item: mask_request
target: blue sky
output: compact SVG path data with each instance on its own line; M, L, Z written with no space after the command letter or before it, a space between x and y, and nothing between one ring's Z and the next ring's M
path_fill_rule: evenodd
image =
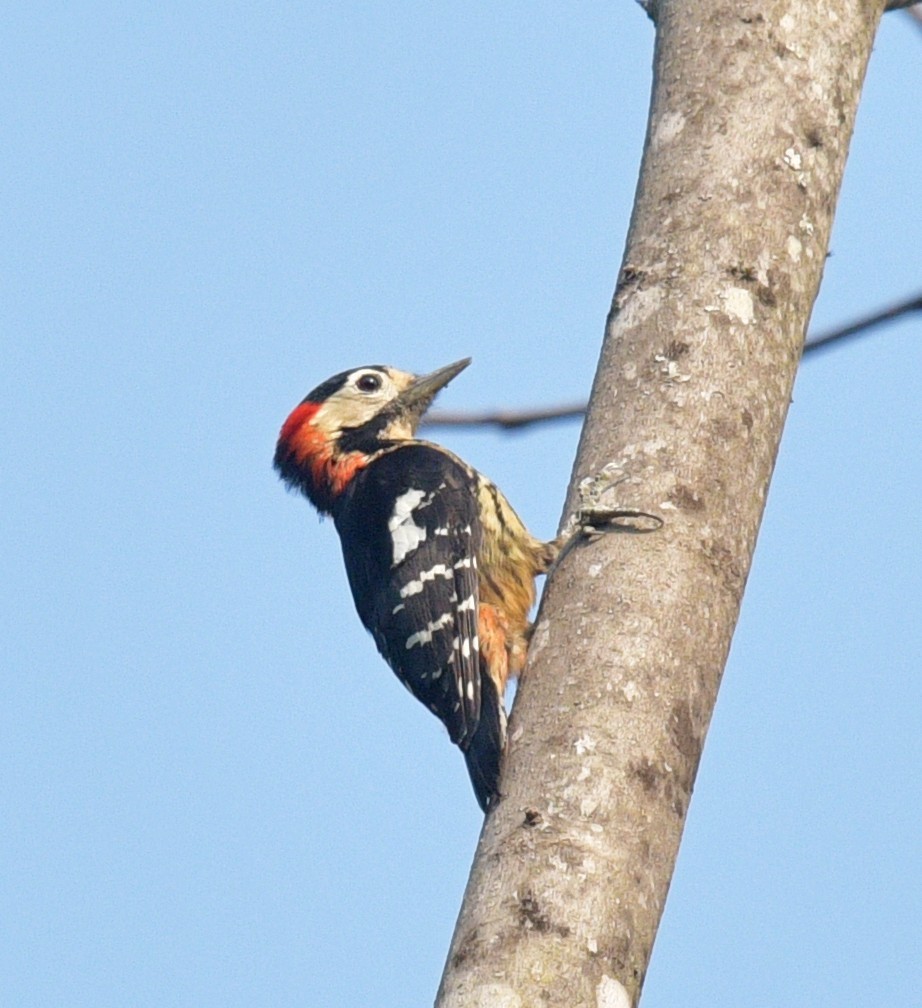
M4 674L0 704L0 1001L11 1006L394 1006L432 1002L481 822L459 754L381 662L353 612L334 530L278 484L269 466L279 424L307 390L336 370L377 361L422 371L470 354L475 362L442 398L444 407L522 406L583 397L590 383L627 226L645 124L653 30L634 4L163 4L135 11L118 4L36 4L3 13L1 189L7 227L1 258ZM915 1004L919 987L921 618L920 532L922 319L910 318L802 365L759 544L644 997L644 1006ZM813 329L824 329L919 290L920 201L922 36L905 14L887 16L872 61ZM573 422L516 435L440 432L449 445L496 479L537 534L555 530L579 430Z

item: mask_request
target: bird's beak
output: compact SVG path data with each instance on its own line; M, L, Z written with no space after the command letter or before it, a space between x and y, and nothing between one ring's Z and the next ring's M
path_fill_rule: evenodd
M411 416L418 421L429 408L438 392L471 363L471 358L465 358L425 375L417 377L399 396L398 401L402 412Z

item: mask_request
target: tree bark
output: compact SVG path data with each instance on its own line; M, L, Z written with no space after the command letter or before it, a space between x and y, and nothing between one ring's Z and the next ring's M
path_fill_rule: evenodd
M818 289L858 99L883 0L760 0L659 0L650 119L633 217L565 511L574 511L580 482L603 473L628 475L612 494L618 505L658 512L667 524L651 536L607 535L570 551L549 580L511 722L502 801L485 823L436 1003L438 1008L528 1008L534 1006L625 1008L637 1002L666 896L697 767L738 611L812 304Z

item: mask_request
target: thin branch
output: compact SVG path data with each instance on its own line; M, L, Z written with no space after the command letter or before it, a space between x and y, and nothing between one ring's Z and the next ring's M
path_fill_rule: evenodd
M828 348L831 344L866 332L878 326L912 312L922 310L922 292L916 295L847 325L818 336L808 339L804 347L803 354L806 355L812 352Z
M922 0L889 0L885 7L885 11L889 11L913 7L919 4Z
M424 423L428 425L463 427L472 426L494 426L507 430L512 430L538 423L554 420L580 418L584 415L586 407L585 403L573 403L541 409L485 411L481 412L460 412L436 411L426 417Z
M486 411L478 412L434 412L426 418L426 425L464 427L495 426L505 430L514 430L542 422L579 418L585 414L585 403L572 403L558 406L535 409ZM915 311L922 311L922 292L912 297L846 325L809 339L804 345L803 355L827 349L834 344L867 332L883 324Z

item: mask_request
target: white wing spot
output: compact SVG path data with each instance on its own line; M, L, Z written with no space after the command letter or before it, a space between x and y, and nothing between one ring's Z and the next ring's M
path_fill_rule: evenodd
M392 615L397 613L405 609L405 603L401 603L392 609Z
M474 700L474 685L473 681L468 681L466 687L466 693L468 700Z
M426 496L422 490L409 489L395 500L393 513L388 522L388 529L391 535L393 548L393 565L395 566L403 560L407 554L413 551L426 539L427 533L425 527L416 525L413 519L413 512L424 500Z
M426 581L433 581L438 575L449 579L453 576L451 570L444 564L437 564L429 570L420 573L419 578L410 581L400 589L399 593L401 598L405 598L422 592Z
M473 638L473 647L475 651L479 651L479 638L476 634Z
M459 560L453 565L454 569L470 568L472 565L472 560L470 557L466 557Z
M473 611L475 607L475 599L473 594L465 599L458 607L458 612L462 612L466 610L470 610Z
M463 642L461 651L464 658L469 658L471 653L471 644L470 640L466 638Z
M435 633L440 629L452 622L453 617L451 613L446 613L437 619L427 624L426 628L415 633L408 637L405 647L408 650L419 644L423 644L431 642Z

